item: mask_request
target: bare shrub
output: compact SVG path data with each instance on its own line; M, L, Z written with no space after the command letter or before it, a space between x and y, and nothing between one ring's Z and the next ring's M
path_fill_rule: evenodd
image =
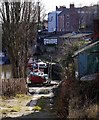
M26 80L23 78L14 78L10 79L3 79L2 82L2 95L6 96L10 96L8 97L13 96L19 93L20 95L20 93L23 94L27 92L26 84Z

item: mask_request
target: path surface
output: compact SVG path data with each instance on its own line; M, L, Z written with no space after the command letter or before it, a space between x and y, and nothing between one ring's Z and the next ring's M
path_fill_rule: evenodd
M54 95L53 90L55 88L57 88L60 83L59 81L52 81L51 84L52 85L50 85L46 87L47 86L35 87L29 87L29 91L31 94L34 93L33 95L33 99L31 100L29 104L31 108L32 107L36 105L39 106L40 100L40 98L42 103L42 100L43 97L43 102L42 105L43 103L43 106L41 105L42 106L44 110L42 112L42 110L38 112L36 112L26 117L39 118L57 118L57 116L55 112L54 113L53 102L54 102L53 99ZM39 99L39 104L38 102Z
M7 118L7 120L10 120L12 118L16 120L18 120L20 118L32 118L30 119L34 118L38 119L43 118L51 118L51 120L52 120L56 118L57 118L57 114L55 112L53 104L54 101L53 100L54 95L53 90L55 87L57 90L59 83L59 81L52 81L50 86L33 86L29 87L29 95L32 96L32 99L29 100L27 104L26 103L24 107L27 107L31 110L29 111L26 112L26 111L22 113L20 111L20 113L16 115L17 114L13 115L11 114L7 117L10 117L9 119ZM42 109L39 111L33 111L33 109L35 106L38 106Z

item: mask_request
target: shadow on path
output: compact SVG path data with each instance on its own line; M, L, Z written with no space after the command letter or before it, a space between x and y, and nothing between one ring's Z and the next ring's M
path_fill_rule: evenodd
M24 115L20 117L11 118L9 117L0 119L3 120L44 120L42 119L46 120L50 120L48 119L53 120L58 120L58 118L56 114L57 113L46 112L42 111L40 112L36 112L26 115Z

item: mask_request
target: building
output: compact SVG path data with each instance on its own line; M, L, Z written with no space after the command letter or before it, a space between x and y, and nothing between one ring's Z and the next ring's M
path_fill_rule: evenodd
M51 32L58 31L65 32L63 31L68 32L68 31L70 32L74 32L72 31L77 32L77 31L84 32L91 32L93 31L94 23L93 25L93 20L97 18L98 12L98 10L97 5L90 6L76 7L75 8L74 4L70 4L70 8L66 8L65 6L60 6L59 9L56 5L56 11L49 13L48 16L49 21L48 24L49 24L48 27L49 30L47 31ZM56 14L57 13L59 14Z
M48 20L43 20L43 30L48 30Z
M65 6L62 6L58 7L60 8L56 7L56 11L52 12L51 11L48 15L48 32L55 32L53 31L62 32L69 32L67 31L71 32L76 31L74 32L78 31L79 27L79 18L78 11L77 13L75 6L74 8L74 4L70 4L70 8L66 8Z
M44 54L44 53L48 53L55 52L56 49L59 41L58 40L58 39L60 35L61 34L57 34L48 32L49 33L44 34L46 33L39 33L37 41L38 45L38 52Z
M89 43L89 44L84 47L76 52L75 53L73 57L74 57L75 64L76 70L75 74L76 72L77 74L76 73L77 77L78 78L81 80L92 80L96 78L96 77L99 73L99 39L98 41Z
M74 4L70 4L70 8L69 9L63 6L63 10L58 16L58 30L56 31L63 31L70 32L74 32L72 31L77 32L79 29L79 18L78 11L77 13L75 6L74 8ZM62 10L62 7L61 8ZM58 8L57 9L58 11Z
M57 31L58 23L58 14L62 11L55 11L48 13L48 32L53 32Z
M91 5L89 6L85 6L81 7L81 6L77 8L76 9L77 13L78 11L79 17L79 30L82 31L91 31L89 32L93 31L93 26L94 28L93 24L93 20L97 18L97 12L98 14L97 5L92 5L94 6Z

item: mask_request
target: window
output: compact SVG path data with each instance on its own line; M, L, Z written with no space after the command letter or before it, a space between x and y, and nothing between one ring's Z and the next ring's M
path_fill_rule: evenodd
M69 15L67 15L67 19L69 19Z
M69 22L67 22L66 25L69 26Z

